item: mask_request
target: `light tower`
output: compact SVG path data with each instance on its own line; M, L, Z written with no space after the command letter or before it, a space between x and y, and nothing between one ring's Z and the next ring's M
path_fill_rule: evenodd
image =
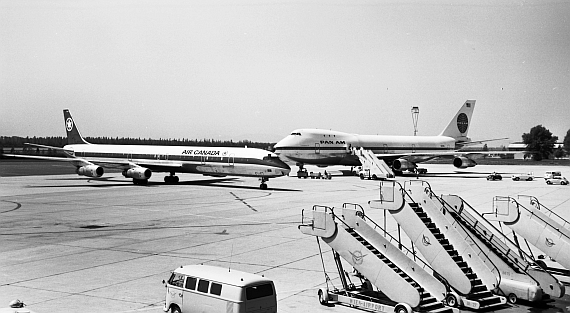
M414 127L414 136L418 135L417 134L417 125L419 114L419 107L415 106L411 109L413 123Z

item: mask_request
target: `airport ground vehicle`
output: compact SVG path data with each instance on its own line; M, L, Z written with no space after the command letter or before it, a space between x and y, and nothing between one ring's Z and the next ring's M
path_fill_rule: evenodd
M549 178L553 178L555 177L562 176L561 172L559 171L546 171L544 177L545 180Z
M307 169L303 168L304 169L300 169L297 173L297 177L300 178L305 178L309 177L309 173L308 175Z
M546 183L550 185L557 184L564 185L568 185L569 183L568 179L564 177L560 176L554 176L554 177L546 179Z
M25 303L19 300L15 299L10 302L8 308L0 308L0 313L35 313L27 308Z
M534 175L531 171L530 173L522 174L515 174L511 176L512 180L517 181L524 180L528 181L532 181L534 179Z
M371 174L371 170L369 169L362 169L358 174L358 175L362 180L366 179L370 180L371 179L375 180L379 179L376 174Z
M277 304L275 288L272 280L258 275L225 268L203 265L182 266L174 271L168 281L164 282L166 289L165 303L163 311L168 312L188 313L195 312L238 312L242 313L251 312L277 312Z
M496 180L502 180L502 176L500 174L493 172L493 173L487 176L486 179L489 180L495 181Z

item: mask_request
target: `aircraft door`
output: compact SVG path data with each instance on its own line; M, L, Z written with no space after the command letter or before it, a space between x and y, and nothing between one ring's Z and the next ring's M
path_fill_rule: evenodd
M132 162L132 155L133 155L132 151L129 151L127 154L127 158L129 162Z
M230 166L234 166L234 162L235 154L233 154L233 153L229 155L228 158L228 165Z
M415 144L412 144L412 153L415 153L416 152L416 148L415 150L416 147Z
M383 150L384 152L382 153L387 154L388 152L388 148L387 144L383 144Z
M315 143L315 152L316 154L320 154L320 143Z

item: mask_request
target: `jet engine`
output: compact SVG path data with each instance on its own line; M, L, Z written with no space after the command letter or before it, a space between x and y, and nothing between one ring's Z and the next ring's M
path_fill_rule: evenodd
M104 174L104 170L102 167L95 165L85 165L87 166L77 167L75 172L79 175L91 177L100 177Z
M147 180L151 177L152 173L150 169L142 167L137 167L135 168L131 168L123 171L122 174L124 177L142 180Z
M453 163L453 165L457 168L464 168L473 167L477 165L477 163L473 160L466 157L463 157L462 156L454 158Z
M416 167L415 163L409 161L404 159L395 159L392 164L392 168L397 171L403 171L413 169Z

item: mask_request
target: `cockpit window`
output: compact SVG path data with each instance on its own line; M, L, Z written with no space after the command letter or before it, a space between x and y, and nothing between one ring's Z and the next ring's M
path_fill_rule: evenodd
M301 133L299 132L294 132L292 133L291 134L291 135L296 136L301 136Z

